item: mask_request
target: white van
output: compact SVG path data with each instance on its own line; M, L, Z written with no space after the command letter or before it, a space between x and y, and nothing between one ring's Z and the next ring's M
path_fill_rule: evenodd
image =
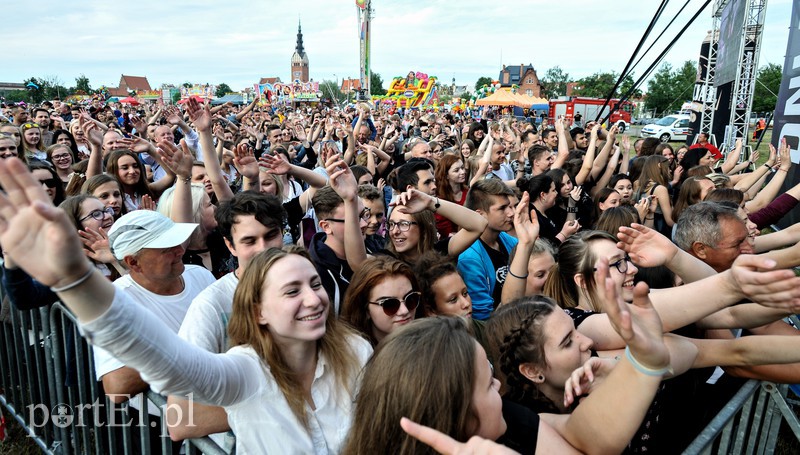
M645 138L650 137L656 137L662 142L685 140L691 135L690 121L690 116L685 114L675 114L664 117L653 124L649 124L643 127L639 136Z

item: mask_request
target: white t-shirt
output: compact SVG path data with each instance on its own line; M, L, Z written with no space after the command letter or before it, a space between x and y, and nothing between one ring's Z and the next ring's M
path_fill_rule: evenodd
M514 180L515 172L509 164L501 163L498 170L489 170L485 178L498 178L503 181L507 181Z
M178 331L178 335L186 341L213 353L225 353L229 347L227 337L227 327L232 308L232 302L238 281L235 273L228 273L198 294L192 302Z
M119 278L113 283L117 290L128 295L130 299L148 310L166 324L176 334L192 301L200 292L214 282L214 277L208 270L202 267L193 265L186 265L182 275L185 284L184 289L181 293L170 296L159 295L151 292L138 284L128 275ZM94 348L95 372L97 380L101 380L102 376L126 365L119 361L106 351L100 348Z

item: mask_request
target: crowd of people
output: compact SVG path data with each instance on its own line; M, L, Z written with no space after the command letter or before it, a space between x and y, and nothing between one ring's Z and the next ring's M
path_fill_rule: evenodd
M702 133L694 145L676 147L653 138L635 140L590 120L580 127L561 117L540 125L483 111L480 119L458 112L385 109L360 103L346 108L206 105L191 99L180 107L156 103L133 107L95 100L82 105L55 102L4 108L0 125L0 242L4 257L2 283L12 305L23 311L63 301L81 322L81 333L95 346L95 374L109 398L118 403L149 389L168 396L185 418L167 420L173 440L211 435L224 446L234 440L237 453L407 453L475 451L481 453L676 453L684 448L747 378L800 383L800 336L784 319L800 308L800 280L790 269L800 264L800 224L762 236L761 230L779 221L800 202L800 183L778 194L793 164L785 141L759 166L757 152L744 159L742 141L723 154Z

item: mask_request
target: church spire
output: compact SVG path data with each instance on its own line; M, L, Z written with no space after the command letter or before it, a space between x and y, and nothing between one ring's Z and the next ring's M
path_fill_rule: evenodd
M302 33L300 21L298 18L298 30L297 37L296 52L301 56L305 55L304 54L303 38Z

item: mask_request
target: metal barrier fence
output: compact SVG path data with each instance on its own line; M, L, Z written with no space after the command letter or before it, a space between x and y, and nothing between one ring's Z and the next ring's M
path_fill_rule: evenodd
M735 395L684 452L684 455L707 454L772 454L776 446L781 423L784 419L797 439L800 440L800 422L786 400L789 385L778 385L765 381L749 380Z
M67 308L58 303L29 312L6 308L4 320L0 324L0 341L4 345L0 351L0 403L27 432L32 441L46 454L91 454L176 453L181 444L172 443L162 418L166 408L166 398L153 392L140 394L143 411L139 412L127 404L114 404L105 397L101 384L95 380L92 347L79 335L75 319ZM184 453L228 454L213 441L208 437L183 441Z

